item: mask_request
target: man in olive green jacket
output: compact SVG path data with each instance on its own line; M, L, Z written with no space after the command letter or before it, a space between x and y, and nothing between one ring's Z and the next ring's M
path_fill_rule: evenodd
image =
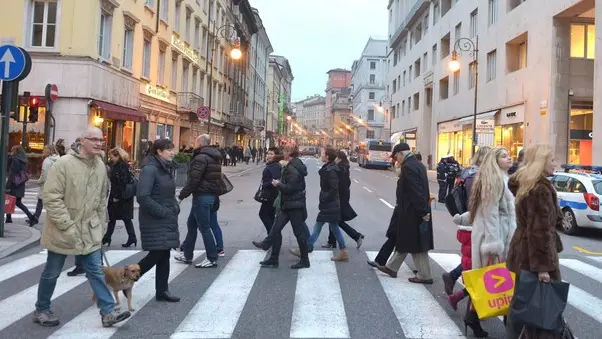
M46 209L46 215L41 242L48 250L47 261L39 283L34 322L44 326L58 326L59 320L51 310L51 299L59 276L61 272L67 255L74 255L82 263L92 288L96 295L103 326L108 327L130 317L130 312L119 313L115 311L114 299L106 284L101 262L101 250L102 238L105 232L107 181L107 175L104 163L99 156L102 152L103 134L99 128L91 127L82 135L79 153L72 151L58 159L50 169L44 187L43 199Z

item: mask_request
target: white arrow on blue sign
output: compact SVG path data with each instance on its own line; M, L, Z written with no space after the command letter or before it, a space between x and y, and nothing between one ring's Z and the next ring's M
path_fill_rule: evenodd
M0 48L0 80L7 81L11 81L16 79L22 74L25 69L26 65L26 58L23 52L17 47L13 45L2 45Z

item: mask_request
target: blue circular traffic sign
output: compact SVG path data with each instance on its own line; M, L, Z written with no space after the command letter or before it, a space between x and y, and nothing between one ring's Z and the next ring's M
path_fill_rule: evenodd
M0 48L0 80L7 81L12 81L20 77L24 71L27 63L25 54L19 47L12 45L2 45Z

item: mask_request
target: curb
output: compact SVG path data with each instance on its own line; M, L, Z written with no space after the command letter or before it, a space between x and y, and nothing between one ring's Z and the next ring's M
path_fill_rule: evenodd
M0 260L7 257L27 250L35 247L40 244L41 236L41 232L34 227L23 226L30 232L30 236L26 240L19 242L3 251L0 251Z

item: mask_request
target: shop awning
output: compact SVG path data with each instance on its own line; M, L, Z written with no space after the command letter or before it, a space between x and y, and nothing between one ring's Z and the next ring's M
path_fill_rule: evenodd
M487 119L492 118L501 110L494 110L488 112L482 113L477 115L477 119ZM472 124L474 117L474 116L470 115L472 116L465 117L459 120L460 123L465 125L466 124Z
M101 101L94 100L92 104L100 108L103 112L103 118L122 121L145 122L146 120L145 114L139 111L134 109L116 105Z
M403 135L404 132L402 131L398 132L397 132L391 135L390 140L393 144L397 144Z

